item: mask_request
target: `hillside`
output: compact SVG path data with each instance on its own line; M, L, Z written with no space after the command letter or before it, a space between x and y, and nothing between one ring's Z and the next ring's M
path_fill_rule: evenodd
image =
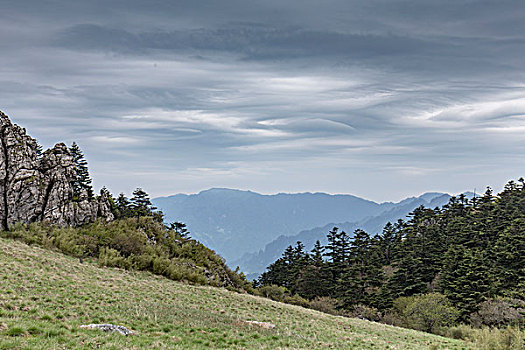
M428 334L360 320L337 317L244 294L238 294L219 288L193 286L176 282L144 272L133 272L109 268L100 268L89 262L80 264L78 259L11 240L0 239L0 349L41 349L62 348L75 349L96 348L135 349L139 348L160 349L216 348L253 349L320 349L325 348L350 349L470 349L465 343ZM138 333L129 337L78 328L88 323L113 323L129 327ZM265 329L247 324L248 320L271 322L277 326L273 329Z

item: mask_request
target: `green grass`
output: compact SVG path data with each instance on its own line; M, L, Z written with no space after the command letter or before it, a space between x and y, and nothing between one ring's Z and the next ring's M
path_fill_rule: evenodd
M460 349L473 349L470 345L460 341L376 323L334 316L245 294L239 294L219 288L187 285L145 272L136 272L110 268L101 268L89 262L80 264L78 259L8 239L0 239L0 349L182 349L203 348L248 349ZM136 331L136 335L126 337L116 334L79 328L80 324L111 323L125 326ZM247 324L248 319L276 324L273 330Z

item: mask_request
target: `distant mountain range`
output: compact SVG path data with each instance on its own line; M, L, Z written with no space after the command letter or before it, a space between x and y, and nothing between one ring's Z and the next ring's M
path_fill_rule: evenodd
M316 241L320 240L322 244L327 244L326 235L333 227L337 227L351 235L358 228L362 229L372 234L380 233L388 222L396 222L397 220L406 218L408 214L421 205L430 208L441 207L450 201L451 195L440 193L426 193L418 197L408 198L400 202L395 204L389 209L375 216L367 217L357 222L350 222L330 223L320 227L302 231L296 235L288 236L281 236L268 244L263 249L258 252L245 253L241 258L231 262L230 266L238 266L251 277L255 277L264 271L266 267L282 255L287 246L291 245L295 245L297 241L301 241L305 245L306 249L311 250ZM465 195L470 198L475 194L466 192Z
M195 194L181 194L153 199L153 204L163 211L168 222L179 221L186 223L193 236L225 258L230 266L239 266L242 271L251 274L261 273L265 267L279 257L287 246L301 240L309 250L317 239L323 240L330 229L335 225L351 234L356 228L362 228L371 233L380 232L387 221L397 221L419 206L433 207L445 205L452 196L442 193L426 193L418 197L409 198L397 203L388 202L378 203L350 195L332 195L324 193L308 193L264 195L253 192L220 188L214 188Z

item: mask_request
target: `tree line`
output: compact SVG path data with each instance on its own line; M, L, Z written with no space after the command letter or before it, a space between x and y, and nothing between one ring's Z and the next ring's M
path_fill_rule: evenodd
M153 206L148 193L141 188L134 190L131 198L127 198L124 193L120 193L118 197L114 198L107 188L103 187L100 194L108 198L111 205L111 210L117 219L135 217L139 219L142 217L151 216L162 224L164 214L160 211L156 211L157 208ZM88 164L82 151L76 142L73 142L69 150L72 157L77 176L72 180L73 196L73 201L80 201L84 199L91 201L96 199L92 185L92 180L89 173ZM179 223L173 223L175 224L182 225Z
M499 318L511 317L512 321L498 319L498 322L522 322L525 309L525 181L521 178L517 181L508 182L501 193L494 195L490 187L482 196L469 199L463 195L451 198L447 205L433 209L420 207L411 212L408 219L386 224L381 234L372 235L358 228L351 236L335 227L327 234L328 243L323 245L318 241L309 253L301 242L287 248L279 259L270 265L256 283L260 286L279 286L306 299L333 298L339 310L353 310L365 308L383 316L388 315L397 310L397 316L416 298L434 298L434 304L448 307L446 323L479 321L482 313L491 307L506 306L513 317L500 315ZM490 317L486 316L481 322L487 323Z

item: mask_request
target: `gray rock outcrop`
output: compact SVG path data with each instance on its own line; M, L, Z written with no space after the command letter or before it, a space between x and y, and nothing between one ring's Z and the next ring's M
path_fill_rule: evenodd
M77 226L92 222L99 218L103 218L109 221L113 220L108 199L104 193L95 200L88 200L87 194L83 193L74 201L73 184L76 180L76 169L74 161L66 145L61 142L39 156L37 141L26 134L26 130L11 122L7 116L0 111L0 228L6 230L11 225L19 222L24 223L47 221L57 225L66 225Z

